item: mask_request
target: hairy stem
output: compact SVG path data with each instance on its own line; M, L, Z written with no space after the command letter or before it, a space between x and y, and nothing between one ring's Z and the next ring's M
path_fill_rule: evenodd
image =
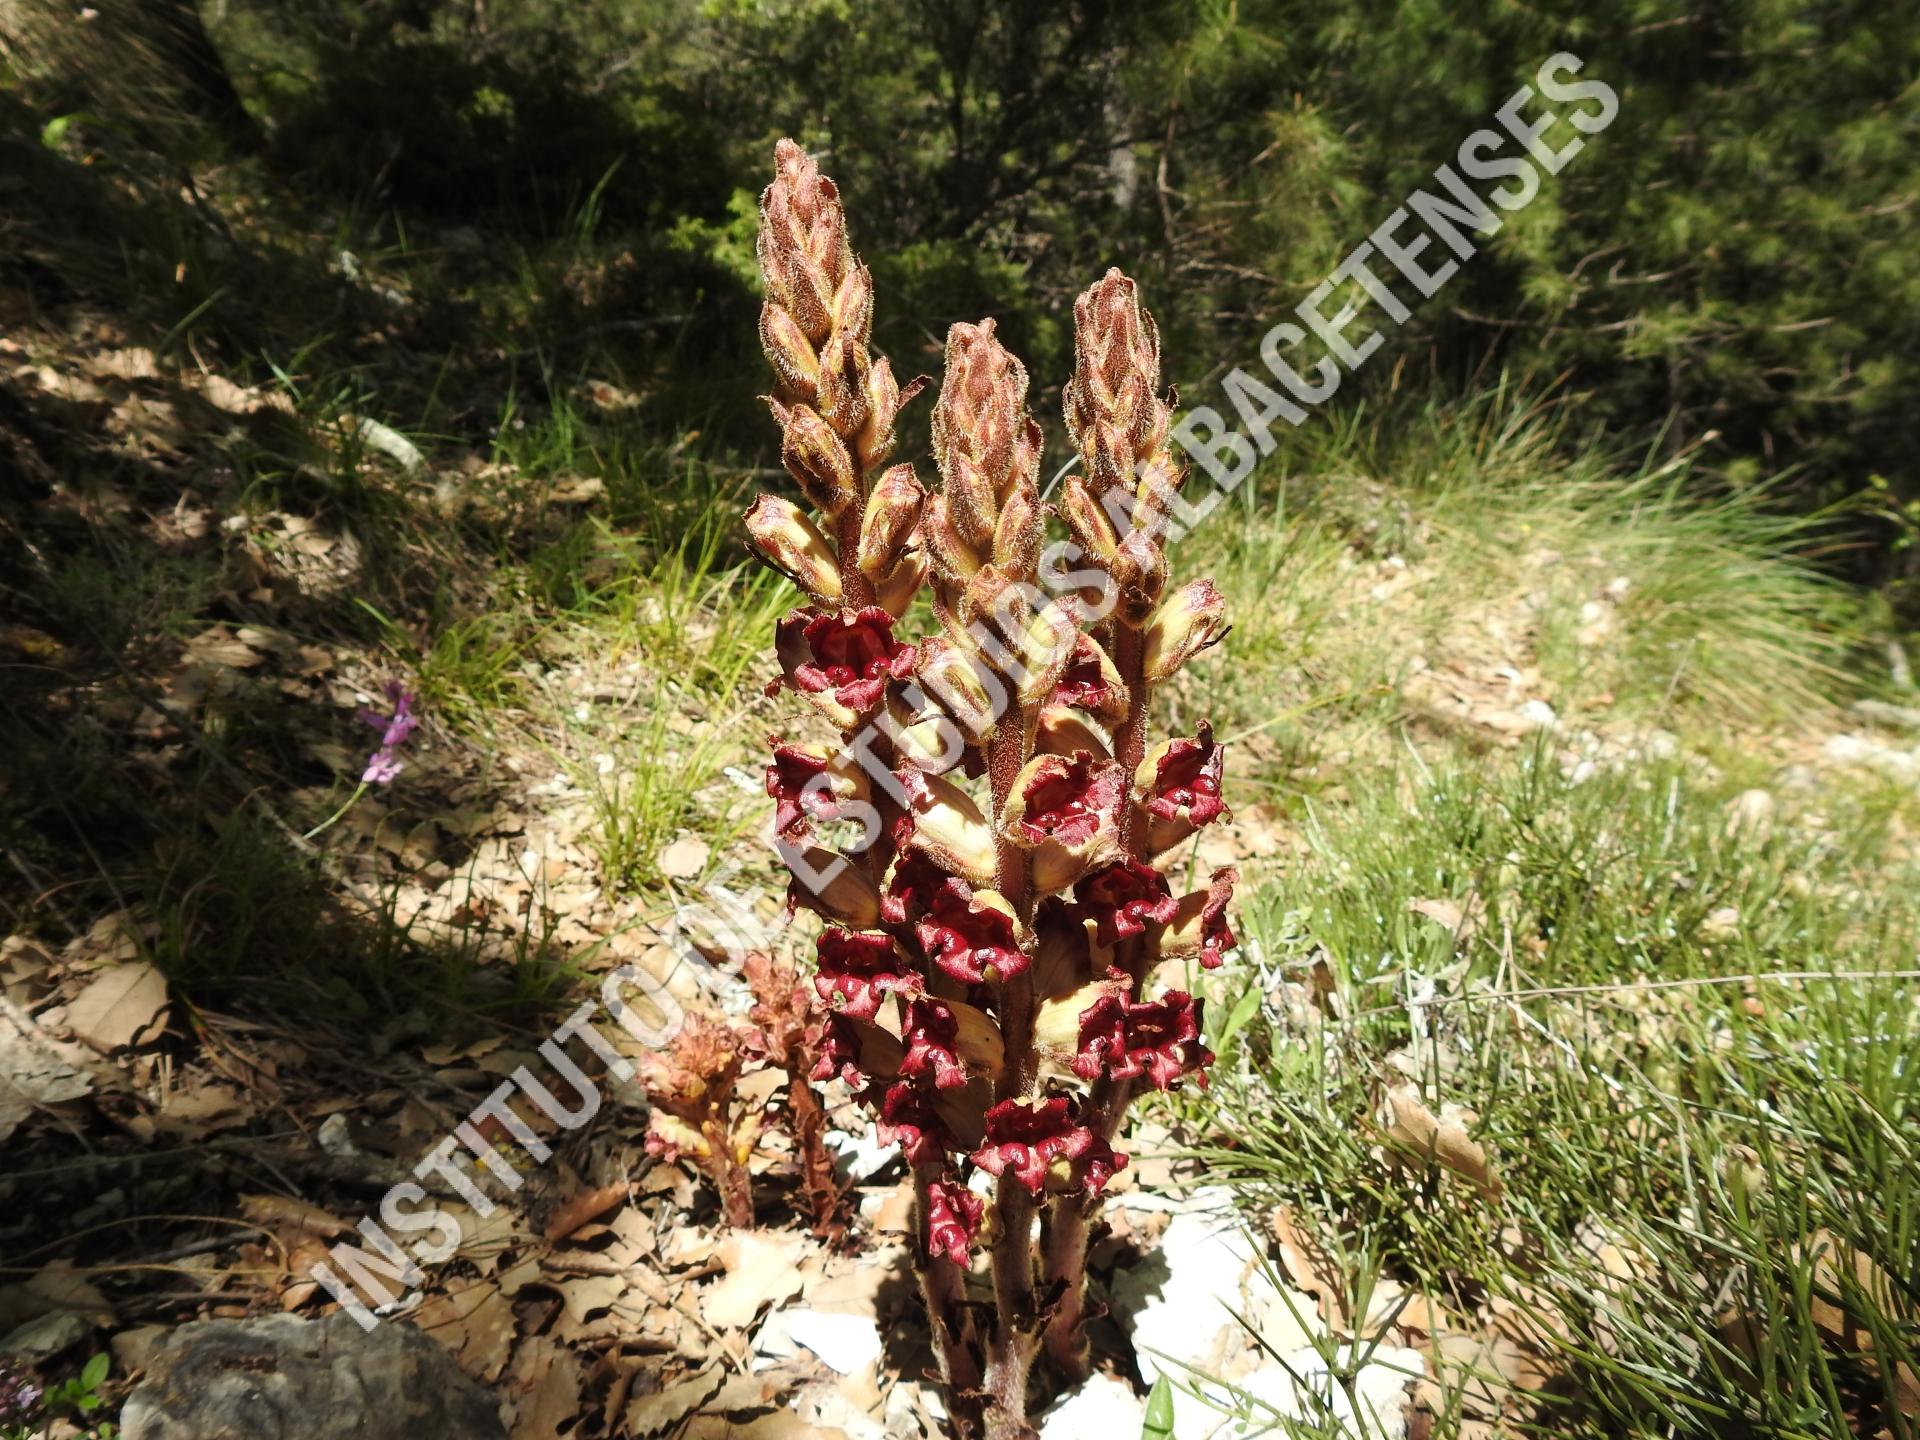
M806 1070L797 1066L789 1069L788 1100L794 1129L803 1189L813 1216L816 1235L826 1236L831 1233L841 1194L831 1156L825 1144L826 1115Z
M965 1297L965 1272L951 1261L927 1253L929 1186L942 1175L943 1167L937 1163L913 1167L916 1204L915 1262L932 1332L934 1347L956 1432L964 1440L971 1440L979 1434L982 1378L974 1322Z
M1035 1277L1032 1232L1036 1209L1035 1199L1012 1173L1006 1173L996 1183L994 1201L999 1232L990 1254L997 1315L987 1366L989 1440L1021 1440L1032 1433L1026 1422L1025 1390L1036 1346ZM1030 1095L1037 1068L1032 1036L1034 1001L1031 974L1025 972L1001 984L1000 1003L1005 1060L996 1084L995 1101ZM996 833L1017 775L1030 755L1037 711L1020 706L1003 718L988 746L988 768ZM1030 929L1032 914L1028 853L1001 837L997 842L997 882L1001 893L1018 914L1023 932Z
M846 609L857 610L877 603L875 587L856 563L865 504L863 497L848 501L835 520L835 548L837 552L841 584L841 604Z
M1130 789L1134 773L1145 757L1149 698L1149 689L1144 666L1144 636L1140 630L1121 622L1114 626L1113 661L1128 695L1128 711L1114 735L1114 756ZM1147 825L1145 817L1129 803L1122 808L1122 837L1128 856L1146 861Z

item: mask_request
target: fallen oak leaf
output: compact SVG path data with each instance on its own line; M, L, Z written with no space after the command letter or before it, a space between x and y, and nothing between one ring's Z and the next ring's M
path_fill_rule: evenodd
M727 1274L701 1291L701 1316L716 1330L740 1329L748 1326L763 1307L789 1299L800 1291L803 1282L798 1263L807 1243L801 1235L772 1235L744 1232L730 1234L716 1249Z
M114 967L95 978L67 1007L66 1022L74 1035L105 1055L153 1039L163 1024L170 1000L165 979L151 963L139 962Z
M1435 1116L1414 1084L1401 1084L1387 1091L1388 1140L1448 1169L1475 1185L1489 1201L1498 1201L1503 1187L1491 1171L1485 1148L1468 1134L1468 1126L1479 1118L1475 1112L1450 1102L1443 1106L1439 1116Z
M581 1191L562 1204L543 1229L543 1237L550 1242L565 1240L628 1199L629 1185L623 1180L603 1186Z
M1408 902L1407 910L1429 920L1454 935L1457 945L1464 947L1471 941L1484 917L1485 901L1476 893L1470 896L1465 904L1444 898L1418 899Z
M92 1092L92 1080L74 1063L85 1054L72 1045L65 1046L45 1035L34 1022L10 1003L0 1001L0 1142L8 1138L37 1108L82 1098Z
M717 1368L663 1390L631 1399L624 1417L628 1431L636 1438L656 1434L680 1423L720 1390L723 1377Z
M1344 1271L1314 1233L1301 1226L1290 1206L1278 1205L1269 1213L1269 1224L1274 1236L1282 1267L1295 1287L1316 1300L1322 1318L1337 1330L1346 1333L1349 1320Z
M1864 1316L1872 1309L1888 1316L1900 1316L1904 1308L1901 1288L1865 1251L1855 1248L1823 1228L1793 1250L1796 1263L1813 1260L1809 1316L1822 1339L1837 1350L1859 1354L1866 1368L1880 1377L1886 1389L1907 1414L1920 1413L1920 1375L1901 1359L1893 1358L1891 1375L1886 1374L1885 1361L1879 1354L1874 1330Z
M521 1393L515 1402L515 1418L509 1440L550 1440L561 1433L561 1427L582 1413L585 1383L581 1364L572 1351L545 1336L527 1340L516 1354L514 1373L508 1377L509 1389Z
M284 1239L307 1235L330 1239L345 1234L353 1227L324 1209L305 1201L269 1194L250 1193L239 1196L241 1216L263 1228L274 1230Z

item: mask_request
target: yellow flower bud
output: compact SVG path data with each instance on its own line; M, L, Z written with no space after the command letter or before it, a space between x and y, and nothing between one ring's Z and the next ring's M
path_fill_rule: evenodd
M768 302L763 305L760 326L760 336L764 352L777 377L779 393L790 402L812 404L816 398L819 374L819 358L812 344L789 312L777 304Z
M1144 640L1144 666L1148 679L1157 683L1172 677L1194 654L1217 643L1229 631L1224 599L1209 579L1198 579L1187 583L1166 599L1147 625Z
M890 576L904 559L906 549L920 523L927 494L908 464L891 467L872 484L863 515L856 562L862 573L875 580Z
M943 868L968 880L974 887L992 884L997 870L997 853L990 824L975 801L959 786L941 776L909 772L901 777L910 794L909 811L913 824L907 847L925 854Z
M842 593L841 578L833 547L819 527L794 503L770 494L761 494L747 512L744 523L758 552L774 567L823 605L836 606Z
M782 461L814 505L828 516L837 516L857 495L858 487L852 464L843 442L821 415L804 403L787 407L777 401L771 402L776 418L784 429Z

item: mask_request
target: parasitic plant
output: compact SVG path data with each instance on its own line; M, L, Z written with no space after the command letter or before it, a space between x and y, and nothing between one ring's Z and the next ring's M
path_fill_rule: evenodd
M648 1094L651 1111L645 1145L650 1154L669 1161L687 1159L707 1174L719 1195L727 1224L740 1229L755 1223L750 1164L763 1134L780 1123L791 1132L797 1175L818 1235L837 1236L840 1192L825 1139L825 1113L809 1081L821 1064L829 1017L820 1014L816 996L795 967L759 950L744 954L741 973L755 999L744 1027L703 1015L689 1016L666 1047L643 1053L637 1064L638 1078ZM764 1103L754 1103L739 1083L744 1073L764 1068L778 1069L787 1076L784 1115Z
M782 677L840 736L837 745L776 740L767 773L776 844L794 876L790 900L823 916L814 986L824 1017L815 1078L846 1080L905 1154L917 1196L916 1264L957 1431L996 1440L1025 1436L1030 1372L1042 1353L1067 1382L1087 1374L1084 1262L1101 1190L1127 1160L1114 1147L1132 1096L1204 1073L1201 1004L1177 985L1190 963L1215 967L1233 942L1225 916L1235 876L1224 869L1196 893L1176 895L1157 861L1223 811L1221 751L1208 729L1149 745L1152 693L1226 630L1221 597L1206 580L1170 590L1163 540L1183 472L1169 448L1157 332L1128 278L1112 270L1076 303L1076 368L1065 389L1066 422L1082 464L1051 509L1037 491L1043 434L1027 410L1028 374L986 321L952 326L930 428L938 485L930 494L909 463L889 466L898 409L913 395L870 350L872 278L849 249L838 191L794 142L780 142L777 177L762 197L759 256L767 289L760 334L778 380L769 402L783 433L782 460L815 512L762 495L746 516L753 543L810 598L776 627ZM924 593L937 630L914 644L896 634L910 601ZM991 1273L991 1305L970 1299L967 1280L981 1250ZM858 827L843 851L820 827ZM1071 537L1048 542L1050 513Z

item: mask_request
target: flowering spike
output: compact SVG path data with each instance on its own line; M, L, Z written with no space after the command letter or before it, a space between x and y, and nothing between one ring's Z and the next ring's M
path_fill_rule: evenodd
M1233 873L1178 901L1151 860L1168 842L1224 814L1220 752L1209 731L1151 746L1152 688L1226 631L1218 593L1202 581L1171 594L1163 541L1185 473L1169 446L1172 395L1161 393L1160 337L1131 280L1111 270L1075 304L1075 367L1064 394L1068 430L1082 463L1055 503L1096 582L1051 605L1037 586L1046 510L1037 492L1043 432L1027 410L1028 374L988 320L951 327L930 429L939 485L931 495L906 464L888 468L900 409L924 383L899 384L888 361L872 355L873 275L849 249L839 192L797 145L783 140L761 208L762 343L772 367L783 462L830 525L766 496L748 514L754 544L812 597L775 626L782 679L842 732L842 751L777 743L766 779L782 853L796 877L789 896L833 921L819 942L816 1020L782 1012L808 1036L804 1069L850 1085L914 1168L923 1238L916 1255L957 1436L1029 1434L1022 1409L1037 1329L1065 1380L1084 1378L1084 1254L1093 1198L1126 1161L1112 1146L1135 1088L1171 1086L1212 1059L1200 1041L1201 1004L1179 990L1148 998L1152 963L1192 955L1210 969L1233 942L1225 917ZM991 1250L998 1321L981 1326L956 1274L977 1241ZM856 862L811 842L815 822L860 820L868 849ZM895 625L925 590L937 632L917 646L895 638ZM1051 1190L1043 1262L1033 1252L1036 1198ZM968 1167L997 1178L990 1208L968 1183ZM1098 642L1089 635L1094 590L1103 597ZM1081 1099L1048 1092L1058 1085L1085 1085ZM713 1146L696 1125L687 1143Z
M421 723L413 708L418 697L398 681L393 679L383 685L382 692L391 708L391 713L383 715L366 707L357 712L361 722L381 731L381 742L366 764L361 779L362 784L388 785L399 775L405 766L399 754Z

